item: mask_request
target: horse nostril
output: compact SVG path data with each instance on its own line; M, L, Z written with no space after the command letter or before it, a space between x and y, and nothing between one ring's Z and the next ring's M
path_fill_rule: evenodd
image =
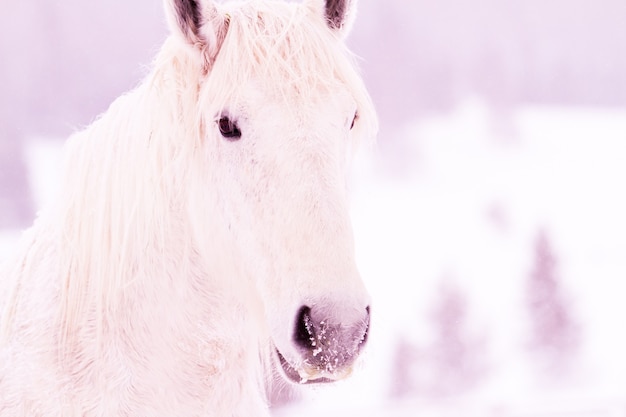
M297 314L293 338L296 345L305 351L313 351L338 342L344 343L348 346L354 346L358 349L367 343L370 325L370 307L366 306L366 315L358 322L351 325L338 323L334 324L312 317L312 311L311 307L305 305L300 308ZM331 341L329 338L335 338Z
M366 309L367 314L364 322L364 326L365 328L362 336L360 341L360 345L364 345L367 341L370 327L370 317L371 315L370 310L370 306L367 306Z
M314 341L315 339L311 317L311 308L307 306L304 306L300 308L297 316L294 337L294 341L298 346L307 350L310 350L314 348Z

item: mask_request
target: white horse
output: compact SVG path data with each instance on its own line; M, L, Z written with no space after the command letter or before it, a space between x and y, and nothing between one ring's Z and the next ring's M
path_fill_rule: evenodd
M56 202L43 210L24 238L14 260L3 268L0 282L0 416L267 416L266 390L278 373L293 383L326 382L347 377L368 335L369 297L357 273L346 191L347 173L355 145L375 134L376 121L371 102L342 41L352 22L355 0L307 0L302 4L262 0L220 5L207 0L165 0L171 33L157 57L152 71L138 88L116 100L97 121L68 140L64 182Z

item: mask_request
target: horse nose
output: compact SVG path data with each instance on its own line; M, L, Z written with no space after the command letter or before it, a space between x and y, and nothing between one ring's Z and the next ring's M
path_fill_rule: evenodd
M326 373L332 373L350 366L356 359L367 340L370 323L370 306L366 307L363 311L357 314L342 314L334 312L332 307L303 306L298 310L294 334L294 342L300 351L306 364Z

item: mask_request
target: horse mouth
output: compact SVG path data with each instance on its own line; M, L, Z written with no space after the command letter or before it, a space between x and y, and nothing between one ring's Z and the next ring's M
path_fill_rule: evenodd
M307 365L306 361L300 366L296 367L293 365L276 349L277 356L285 377L291 382L298 384L306 384L329 383L346 378L352 373L352 368L350 367L345 368L331 372L319 368L319 367Z

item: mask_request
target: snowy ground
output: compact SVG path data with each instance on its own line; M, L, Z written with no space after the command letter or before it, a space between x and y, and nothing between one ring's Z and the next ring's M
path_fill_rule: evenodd
M360 267L374 299L372 331L367 354L352 379L335 386L306 391L301 401L276 411L277 416L441 416L467 417L474 416L626 416L626 336L625 331L626 303L621 302L626 285L626 110L530 107L495 114L477 99L462 102L453 112L423 119L406 128L399 146L406 162L402 176L392 175L377 158L363 158L357 163L353 189L353 215ZM539 235L547 236L556 259L555 269L567 311L581 337L564 372L557 375L543 370L527 346L532 326L527 312L526 285L535 261L535 245ZM454 287L464 300L462 335L468 336L459 343L465 366L475 367L478 372L444 374L433 357L415 358L438 340L432 312L443 287ZM55 164L59 159L58 145L34 140L28 149L37 202L44 203L53 188ZM14 231L0 232L0 260L9 253L18 234ZM412 388L393 395L401 374L413 384ZM401 340L405 345L404 355L397 349ZM436 379L439 392L431 389Z

